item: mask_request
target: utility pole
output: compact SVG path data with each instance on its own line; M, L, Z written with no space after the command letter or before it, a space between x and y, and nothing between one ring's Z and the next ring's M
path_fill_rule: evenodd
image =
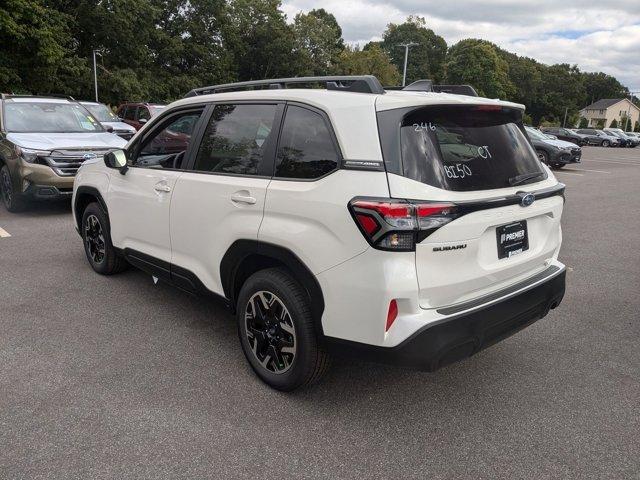
M633 131L635 126L633 123L631 116L631 106L628 106L626 121L627 125L624 126L623 127L623 131L627 132L628 131ZM632 105L634 105L633 102L634 94L636 93L640 93L640 91L631 91L629 92L630 96L630 99L629 99ZM629 123L632 125L628 125ZM628 128L624 128L627 127L628 126Z
M406 76L407 68L408 56L409 48L413 46L417 46L419 44L415 42L409 42L409 43L397 45L405 48L404 66L403 71L403 77L402 86L406 86Z
M93 63L94 83L95 97L95 101L98 102L98 93L97 74L96 55L101 55L100 50L98 49L94 49L92 53L93 53Z
M563 123L563 128L566 128L566 120L568 111L568 107L566 107L565 110L564 118Z

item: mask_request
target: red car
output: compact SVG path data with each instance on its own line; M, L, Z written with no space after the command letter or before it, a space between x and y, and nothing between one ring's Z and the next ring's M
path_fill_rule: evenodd
M166 106L161 104L139 103L125 103L120 105L116 113L119 118L124 122L132 126L138 131L149 119L162 111Z

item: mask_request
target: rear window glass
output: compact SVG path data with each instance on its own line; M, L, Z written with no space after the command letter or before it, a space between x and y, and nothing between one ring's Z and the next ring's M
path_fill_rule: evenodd
M400 146L404 176L435 187L455 191L465 191L495 189L537 182L546 178L546 174L540 163L523 130L518 110L487 107L430 107L413 111L404 117L400 130Z

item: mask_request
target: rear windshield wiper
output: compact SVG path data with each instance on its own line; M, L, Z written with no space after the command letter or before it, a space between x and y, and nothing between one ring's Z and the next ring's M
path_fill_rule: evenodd
M513 177L509 178L509 184L512 186L520 185L528 181L539 177L544 176L544 172L538 172L534 173L530 173L518 175Z

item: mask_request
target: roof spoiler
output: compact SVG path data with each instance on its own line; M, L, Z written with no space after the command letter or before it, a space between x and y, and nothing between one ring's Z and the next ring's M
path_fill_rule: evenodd
M251 90L258 89L285 89L292 85L296 85L311 86L318 85L329 90L361 93L384 94L385 91L378 79L372 75L361 75L359 76L327 76L286 78L270 79L238 82L216 85L194 89L187 93L186 98L201 95L219 93L225 91Z
M426 79L418 80L404 87L389 87L388 90L415 91L447 93L461 95L472 96L477 97L478 95L474 88L470 85L434 85L432 80Z

